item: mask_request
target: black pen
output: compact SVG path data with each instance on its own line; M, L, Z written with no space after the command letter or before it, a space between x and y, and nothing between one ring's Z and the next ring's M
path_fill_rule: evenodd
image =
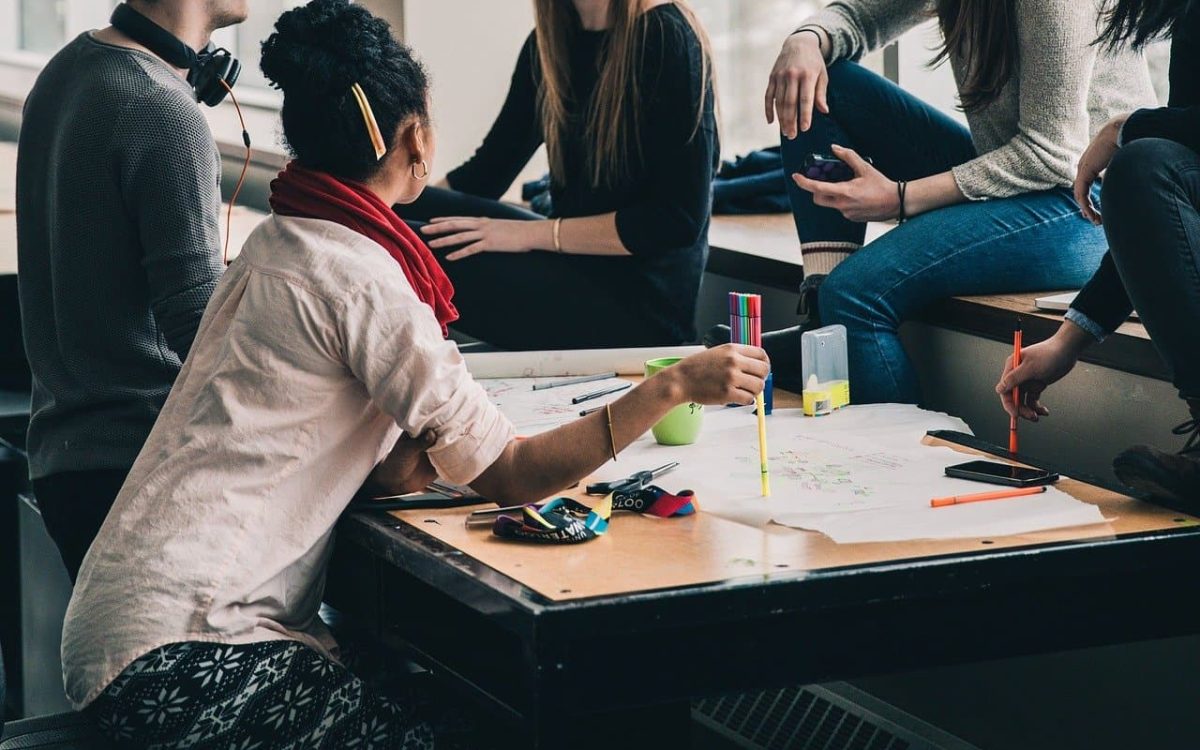
M624 384L608 388L579 396L572 399L571 403L576 405L587 401L596 399L631 388L633 383L624 383Z
M552 382L532 385L532 390L536 391L561 387L598 381L617 377L617 372L610 372L578 377Z

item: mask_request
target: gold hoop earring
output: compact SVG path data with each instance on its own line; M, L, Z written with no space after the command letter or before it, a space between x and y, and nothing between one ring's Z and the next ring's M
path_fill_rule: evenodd
M413 179L418 181L426 179L429 175L429 168L427 162L424 160L421 161L412 165L411 170ZM421 167L422 173L418 175L418 167Z

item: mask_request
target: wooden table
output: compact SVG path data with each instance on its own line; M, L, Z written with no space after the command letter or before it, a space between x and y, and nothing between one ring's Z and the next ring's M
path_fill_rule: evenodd
M821 535L777 527L756 529L704 514L668 521L618 515L606 537L575 547L541 547L510 543L464 525L465 510L353 514L342 521L326 598L337 608L375 626L382 640L415 656L516 726L534 748L679 747L687 732L689 699L740 691L858 677L964 661L988 659L1191 633L1200 629L1200 583L1193 571L1200 552L1198 519L1129 498L1102 486L1075 481L1061 487L1080 499L1100 505L1111 524L1005 538L838 546ZM964 452L1000 453L966 435L952 440Z

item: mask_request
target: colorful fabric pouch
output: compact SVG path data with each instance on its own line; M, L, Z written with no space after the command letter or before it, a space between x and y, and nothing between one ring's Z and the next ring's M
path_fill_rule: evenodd
M502 538L549 544L570 544L586 542L606 533L613 510L625 510L663 518L691 515L697 511L694 494L689 490L673 495L658 487L652 486L636 490L613 492L592 508L570 498L558 498L539 505L524 506L519 513L504 514L497 517L493 525L493 534Z

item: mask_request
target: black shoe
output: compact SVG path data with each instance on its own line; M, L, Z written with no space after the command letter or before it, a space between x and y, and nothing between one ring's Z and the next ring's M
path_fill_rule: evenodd
M1182 424L1173 431L1175 435L1187 435L1188 439L1183 449L1177 454L1171 454L1149 446L1136 446L1121 453L1114 459L1113 468L1119 480L1128 487L1150 496L1183 504L1185 508L1194 508L1200 512L1200 403L1189 401L1193 406L1194 418Z
M727 325L721 324L712 326L702 337L701 342L705 348L714 348L731 342L732 338L731 328Z
M800 297L797 312L801 320L801 327L806 330L815 330L822 327L819 309L819 288L828 276L820 274L814 274L805 277L799 289Z

